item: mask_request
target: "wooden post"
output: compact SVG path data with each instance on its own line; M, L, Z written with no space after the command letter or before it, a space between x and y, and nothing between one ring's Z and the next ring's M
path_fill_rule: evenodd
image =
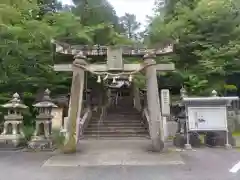
M73 75L71 91L71 97L68 124L67 134L65 144L63 150L64 153L72 153L76 152L77 140L77 133L76 135L77 127L77 122L80 117L82 106L83 93L84 85L84 70L80 68L73 67ZM86 57L77 57L79 58L74 61L76 62L77 60L79 65L80 64L86 65L85 58Z
M156 61L154 60L155 56L156 55L148 54L144 56L144 61L146 65L150 65L144 70L146 71L147 85L147 97L148 109L150 121L149 126L151 139L152 141L152 150L158 152L162 151L164 147L164 143L162 137L162 132L163 134L162 127L162 120L160 107L159 96L158 87L156 66Z

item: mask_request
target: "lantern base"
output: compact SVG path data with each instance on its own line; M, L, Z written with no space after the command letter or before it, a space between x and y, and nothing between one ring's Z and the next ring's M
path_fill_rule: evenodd
M52 139L48 138L46 138L38 136L35 136L31 138L33 139L28 143L28 148L29 150L38 151L54 151L56 148L53 143Z
M19 134L13 135L6 135L2 134L1 136L0 134L0 150L18 150L24 148L24 140L23 136Z

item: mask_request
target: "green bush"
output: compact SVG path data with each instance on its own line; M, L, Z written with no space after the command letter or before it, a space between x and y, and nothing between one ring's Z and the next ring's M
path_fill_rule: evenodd
M23 126L23 132L25 136L25 141L27 142L31 140L31 136L32 136L34 132L34 128L31 126Z
M54 144L59 148L62 148L64 144L65 140L65 136L58 130L53 130L52 132L52 136Z
M237 91L237 87L234 85L224 85L224 89L228 91Z

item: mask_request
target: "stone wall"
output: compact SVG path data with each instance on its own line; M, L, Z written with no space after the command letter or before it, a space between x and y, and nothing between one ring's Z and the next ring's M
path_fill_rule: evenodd
M236 110L236 111L231 110L229 111L228 112L228 127L230 132L240 131L240 110Z
M63 127L62 126L63 122L62 124L63 118L62 120L63 114L63 108L54 108L52 111L52 117L53 115L52 124L52 129L59 130Z
M178 126L176 122L174 121L167 121L168 135L170 137L174 137L177 131L177 126Z

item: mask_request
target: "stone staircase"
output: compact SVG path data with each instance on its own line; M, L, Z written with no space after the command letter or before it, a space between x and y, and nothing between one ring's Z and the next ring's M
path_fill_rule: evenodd
M142 120L140 113L132 107L130 106L122 106L118 107L113 107L107 110L107 114L105 118L101 120L100 121L100 116L97 116L97 113L93 116L87 127L84 131L84 138L118 138L141 137L148 138L149 134L147 129L145 125Z

